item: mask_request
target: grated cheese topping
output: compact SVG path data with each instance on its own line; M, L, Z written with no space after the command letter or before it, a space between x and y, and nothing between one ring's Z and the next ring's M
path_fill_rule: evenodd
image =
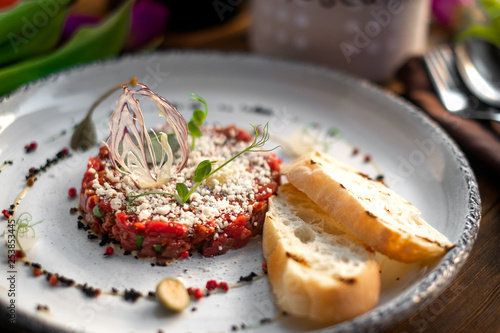
M272 173L267 161L268 152L259 153L251 152L242 155L202 182L196 191L191 195L190 203L180 206L171 195L151 194L137 198L135 202L136 206L134 212L141 221L150 220L156 220L180 223L190 228L197 224L204 224L209 221L215 221L215 229L222 230L228 225L227 217L234 221L238 215L243 214L251 215L253 209L252 205L259 187L272 182ZM100 185L97 172L92 186L99 197L109 201L113 210L130 214L126 209L129 195L150 192L163 192L176 194L175 184L179 182L184 183L190 189L194 184L192 178L199 163L205 160L216 161L212 166L212 171L248 146L247 142L237 141L234 137L237 133L229 133L230 137L218 132L212 127L203 128L203 136L196 139L195 149L190 153L188 164L181 172L173 176L169 182L156 188L144 189L138 188L130 178L121 174L114 170L109 160L106 161L104 182Z

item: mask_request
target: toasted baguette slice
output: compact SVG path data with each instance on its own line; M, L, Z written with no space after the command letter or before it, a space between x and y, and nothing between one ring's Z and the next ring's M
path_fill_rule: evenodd
M454 246L449 240L420 217L421 212L409 202L381 183L371 179L353 168L325 154L313 152L298 159L283 168L283 172L287 177L288 181L302 191L317 204L334 217L359 239L376 250L389 257L396 260L409 263L438 256L443 254Z
M263 234L263 252L267 265L269 279L279 306L288 313L326 324L333 324L352 318L369 310L377 304L380 291L380 277L379 268L374 258L374 253L363 244L344 231L342 226L332 217L315 204L304 194L290 184L280 186L278 195L270 198Z

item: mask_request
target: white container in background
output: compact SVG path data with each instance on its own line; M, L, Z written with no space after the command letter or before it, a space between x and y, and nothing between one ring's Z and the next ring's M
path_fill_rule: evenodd
M252 50L258 53L319 63L374 81L382 82L391 78L395 72L410 56L424 53L426 49L430 12L430 0L252 0L252 13L253 19L250 34L250 42Z

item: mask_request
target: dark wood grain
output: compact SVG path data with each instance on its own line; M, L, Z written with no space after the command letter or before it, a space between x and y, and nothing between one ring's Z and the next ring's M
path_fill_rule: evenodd
M391 327L386 333L406 332L410 333L417 332L500 332L500 191L499 176L471 160L478 182L482 203L482 216L479 232L472 251L465 264L448 288L427 306L409 318Z

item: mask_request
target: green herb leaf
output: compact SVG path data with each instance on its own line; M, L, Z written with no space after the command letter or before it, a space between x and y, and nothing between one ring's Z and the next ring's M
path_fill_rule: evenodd
M99 205L98 204L94 206L92 212L93 210L93 215L98 218L102 218L103 217L103 213Z
M178 194L183 200L183 202L186 202L188 200L184 200L184 199L189 192L189 190L185 184L181 183L176 183L176 189Z
M198 95L194 93L192 93L191 92L190 97L191 100L200 102L204 105L207 110L207 104L205 100L201 97Z
M160 244L155 244L154 243L153 248L155 251L155 252L159 253L162 252L163 248L164 247Z
M142 234L137 234L136 237L136 245L138 250L141 250L142 248L143 241L144 237Z
M195 109L193 112L193 115L192 120L199 126L201 126L205 119L207 114L203 111L199 109Z
M212 169L212 163L215 163L208 160L203 160L205 161L200 162L195 171L195 174L193 178L193 181L198 182L198 183L202 181L207 178L210 173Z
M197 124L192 120L190 121L189 121L187 126L191 136L194 138L197 137L201 137L202 135L202 133L199 128Z

